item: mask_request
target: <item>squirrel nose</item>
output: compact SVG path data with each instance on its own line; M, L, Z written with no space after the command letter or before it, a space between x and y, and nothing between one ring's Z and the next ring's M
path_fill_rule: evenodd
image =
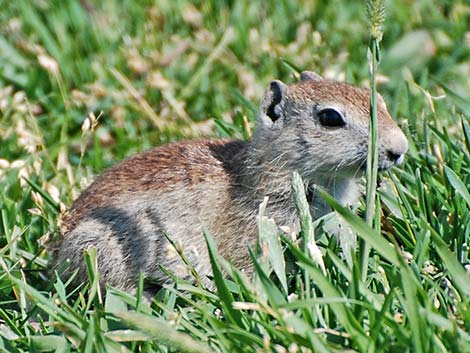
M402 163L404 159L404 156L408 149L408 142L406 137L400 129L397 129L390 132L388 136L387 156L393 163L398 164Z

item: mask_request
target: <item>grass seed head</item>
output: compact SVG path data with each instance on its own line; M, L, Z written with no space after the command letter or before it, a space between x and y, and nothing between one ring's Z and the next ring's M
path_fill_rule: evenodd
M37 58L38 61L41 67L42 67L50 73L56 76L59 74L59 66L56 60L54 59L50 56L45 54L40 54Z

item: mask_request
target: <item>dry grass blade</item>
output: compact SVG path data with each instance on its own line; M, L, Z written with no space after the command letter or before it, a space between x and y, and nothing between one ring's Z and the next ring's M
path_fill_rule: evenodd
M167 123L161 119L158 115L152 108L148 102L146 101L142 95L123 74L116 69L112 68L110 70L113 75L121 84L134 99L145 114L159 130L163 130L167 125Z

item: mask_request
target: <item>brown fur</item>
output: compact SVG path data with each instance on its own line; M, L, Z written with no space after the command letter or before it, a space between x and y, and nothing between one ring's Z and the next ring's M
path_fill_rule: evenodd
M219 182L227 179L227 174L223 167L240 149L243 144L242 141L217 140L213 141L185 141L154 148L128 158L106 171L75 200L72 207L64 219L64 227L69 231L73 230L74 226L98 208L108 206L113 199L124 198L131 194L142 192L164 192L183 182L183 187L204 182L205 176L211 175L213 182ZM149 171L156 171L150 174Z

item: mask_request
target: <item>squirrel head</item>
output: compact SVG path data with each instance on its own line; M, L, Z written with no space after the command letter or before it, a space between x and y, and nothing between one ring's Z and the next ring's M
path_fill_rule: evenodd
M277 157L292 169L298 169L304 177L324 175L349 177L362 175L366 166L369 135L370 111L370 90L339 82L324 79L316 73L306 71L301 73L300 81L288 85L276 79L269 84L261 104L255 136L261 143L269 144L272 159ZM377 94L377 117L379 156L379 170L385 170L401 163L408 148L408 142L404 134L388 113L383 97Z

